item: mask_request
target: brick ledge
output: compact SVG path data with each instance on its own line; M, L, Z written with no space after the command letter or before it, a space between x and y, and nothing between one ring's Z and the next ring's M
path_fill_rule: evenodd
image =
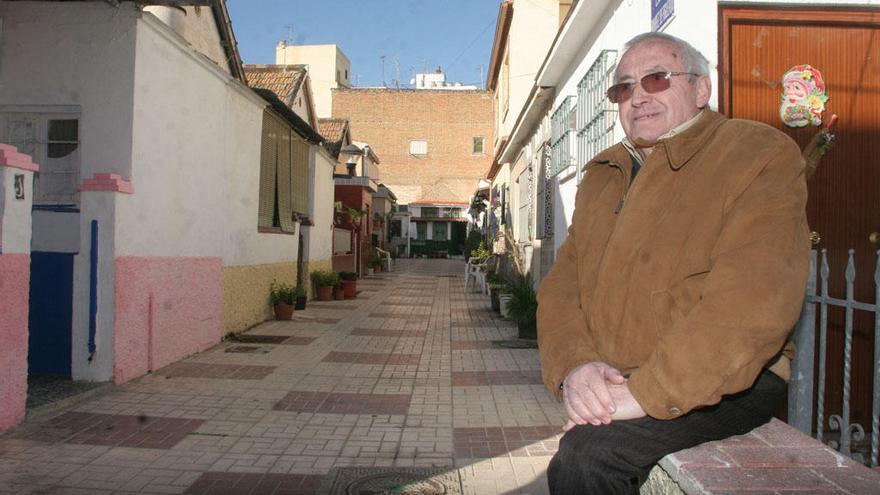
M641 489L641 495L694 495L788 491L808 492L812 494L851 494L880 493L880 471L867 468L779 420L773 419L769 423L754 430L748 434L705 444L663 457Z

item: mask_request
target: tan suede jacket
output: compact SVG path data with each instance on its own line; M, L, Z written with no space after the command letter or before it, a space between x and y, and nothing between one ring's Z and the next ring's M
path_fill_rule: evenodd
M559 397L559 385L575 366L601 360L629 375L629 389L649 416L668 420L750 387L763 368L780 352L800 313L809 267L809 243L805 209L807 193L800 150L791 139L771 127L755 122L729 119L715 112L705 111L698 121L680 134L658 142L631 185L631 157L620 143L602 152L589 163L577 193L572 225L551 269L539 287L538 336L544 384Z

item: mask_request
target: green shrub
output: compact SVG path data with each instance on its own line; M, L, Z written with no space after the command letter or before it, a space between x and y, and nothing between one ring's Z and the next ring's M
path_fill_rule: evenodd
M339 277L335 271L329 270L316 270L311 273L312 281L315 287L333 287L338 283Z
M473 253L482 242L482 235L478 230L474 229L469 232L467 236L465 241L464 252L465 260L475 255L471 253Z
M487 248L481 240L477 248L471 252L470 257L474 257L478 258L481 262L486 260L492 255L492 251Z
M343 272L339 272L339 278L344 281L356 281L358 277L357 273L353 272L341 271Z
M536 319L537 305L536 291L533 287L530 276L519 276L511 283L507 285L507 292L511 295L511 299L508 305L509 317L518 324L528 324L532 322Z
M274 306L279 303L289 304L293 304L296 296L296 288L290 285L283 283L277 284L274 280L270 285L270 304Z
M307 292L305 288L300 286L297 286L293 288L294 294L294 298L306 297L307 296Z

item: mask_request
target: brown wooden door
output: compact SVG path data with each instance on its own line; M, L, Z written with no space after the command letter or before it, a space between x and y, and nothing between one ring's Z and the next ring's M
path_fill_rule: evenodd
M782 93L781 76L794 65L809 64L821 71L827 88L826 121L833 113L839 116L834 147L824 156L808 184L809 194L807 213L811 229L822 237L817 247L827 249L831 273L829 292L832 297L845 298L845 273L848 249L854 249L856 270L855 291L856 301L875 303L873 274L878 246L868 240L872 232L880 232L880 8L819 9L722 7L719 16L721 38L719 47L720 85L719 106L728 116L762 121L785 132L803 148L817 131L817 127L789 128L781 121L778 113ZM856 310L852 394L853 420L869 428L873 343L873 314ZM829 312L829 351L825 416L841 413L841 395L844 310L831 308Z

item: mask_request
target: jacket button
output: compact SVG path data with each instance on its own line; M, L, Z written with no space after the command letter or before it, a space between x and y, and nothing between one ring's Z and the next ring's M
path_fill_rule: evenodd
M668 410L669 413L674 416L678 416L682 414L682 411L679 409L675 407L669 407Z

